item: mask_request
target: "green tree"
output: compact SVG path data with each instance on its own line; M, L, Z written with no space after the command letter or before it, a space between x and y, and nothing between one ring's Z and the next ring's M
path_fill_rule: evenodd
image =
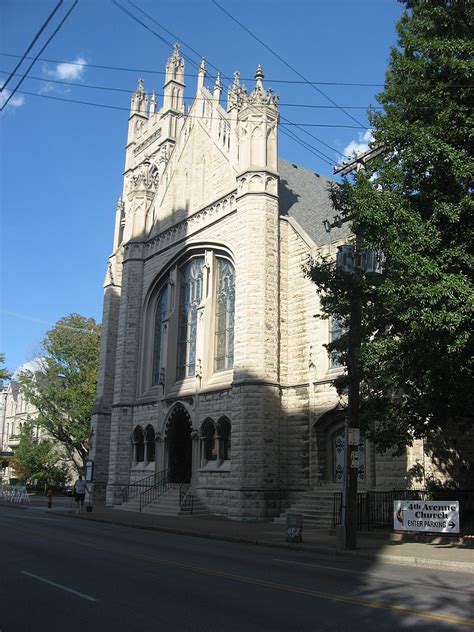
M95 398L99 353L100 326L95 323L94 319L72 314L59 320L51 330L47 332L42 344L43 354L40 370L23 372L20 377L20 383L27 400L37 408L39 414L34 423L45 429L51 437L61 444L79 473L83 471L88 452L88 443L90 431L90 419Z
M13 468L17 477L26 484L62 486L66 482L68 475L68 471L67 467L64 463L64 457L61 450L58 449L51 440L38 440L34 435L34 429L32 424L25 424L20 433L20 438L19 443L15 451L15 456L10 459L10 464Z
M351 219L351 226L361 249L383 250L386 260L384 281L375 287L365 278L358 279L363 302L362 345L358 359L361 382L361 421L374 441L383 449L394 446L401 450L416 437L443 438L452 447L459 432L472 432L473 392L473 338L472 331L474 296L472 280L473 258L473 172L472 141L473 25L474 5L467 0L409 0L398 24L398 46L392 49L384 90L377 98L384 110L369 114L376 146L383 146L385 151L362 171L333 189L332 196L336 209ZM325 312L339 314L347 325L352 284L328 260L316 260L309 266L308 273L317 285ZM335 346L344 356L348 337L343 337ZM341 391L345 385L344 378L336 384Z
M10 378L10 374L6 368L2 366L0 366L0 385L4 380L8 380ZM5 355L4 353L0 353L0 365L3 365L5 361Z

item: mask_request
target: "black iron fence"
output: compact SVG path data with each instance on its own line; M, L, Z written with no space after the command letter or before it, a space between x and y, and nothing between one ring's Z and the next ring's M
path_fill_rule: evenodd
M474 489L447 489L441 488L434 490L400 490L378 491L359 492L357 499L357 528L361 531L372 531L376 529L393 528L393 501L398 500L412 500L416 501L431 500L448 500L459 501L461 534L474 534ZM337 491L334 495L333 510L333 526L341 525L342 509L342 493Z

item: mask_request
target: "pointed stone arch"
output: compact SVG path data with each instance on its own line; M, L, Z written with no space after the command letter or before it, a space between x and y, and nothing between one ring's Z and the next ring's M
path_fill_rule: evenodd
M189 482L192 474L192 421L190 413L183 403L177 402L168 413L164 428L164 434L167 466L170 472L170 476L171 482L178 483Z

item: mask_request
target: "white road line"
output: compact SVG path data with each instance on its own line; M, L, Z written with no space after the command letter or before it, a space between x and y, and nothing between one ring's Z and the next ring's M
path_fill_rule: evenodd
M90 596L70 588L66 587L62 585L51 581L29 572L25 571L21 571L21 573L36 579L45 583L61 589L76 595L89 601L94 601L94 602L98 601L98 600Z

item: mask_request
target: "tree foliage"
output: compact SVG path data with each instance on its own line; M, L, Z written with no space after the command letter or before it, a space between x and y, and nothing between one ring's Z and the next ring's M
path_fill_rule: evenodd
M15 451L15 456L10 459L10 465L14 470L17 477L26 484L61 486L65 484L68 476L68 469L64 462L62 451L55 446L51 440L41 439L35 438L33 424L25 424L20 433L20 438L19 443Z
M2 366L0 366L0 384L4 381L2 380L7 380L10 378L10 374L6 368ZM0 353L0 365L3 365L5 361L5 355L4 353Z
M408 445L414 437L432 437L459 426L466 431L472 426L473 385L472 378L473 346L472 323L474 296L472 280L473 258L473 169L472 146L473 23L474 5L466 0L410 0L397 26L398 46L392 49L383 92L377 97L384 110L369 113L376 145L386 150L363 170L333 189L332 195L336 210L349 216L360 249L382 249L386 256L384 281L375 287L366 279L360 279L363 302L363 337L359 358L362 397L361 418L371 437L383 448ZM313 261L308 271L322 295L322 305L326 313L340 314L347 324L352 284L328 261ZM347 341L344 337L338 344L343 351ZM344 379L337 386L344 388Z
M100 326L95 323L94 319L72 314L59 320L51 330L47 332L42 344L44 356L39 370L22 373L20 377L21 386L27 400L37 408L38 416L34 422L45 429L49 435L63 446L69 458L73 461L78 472L82 472L88 452L88 444L92 409L95 398L99 353Z

